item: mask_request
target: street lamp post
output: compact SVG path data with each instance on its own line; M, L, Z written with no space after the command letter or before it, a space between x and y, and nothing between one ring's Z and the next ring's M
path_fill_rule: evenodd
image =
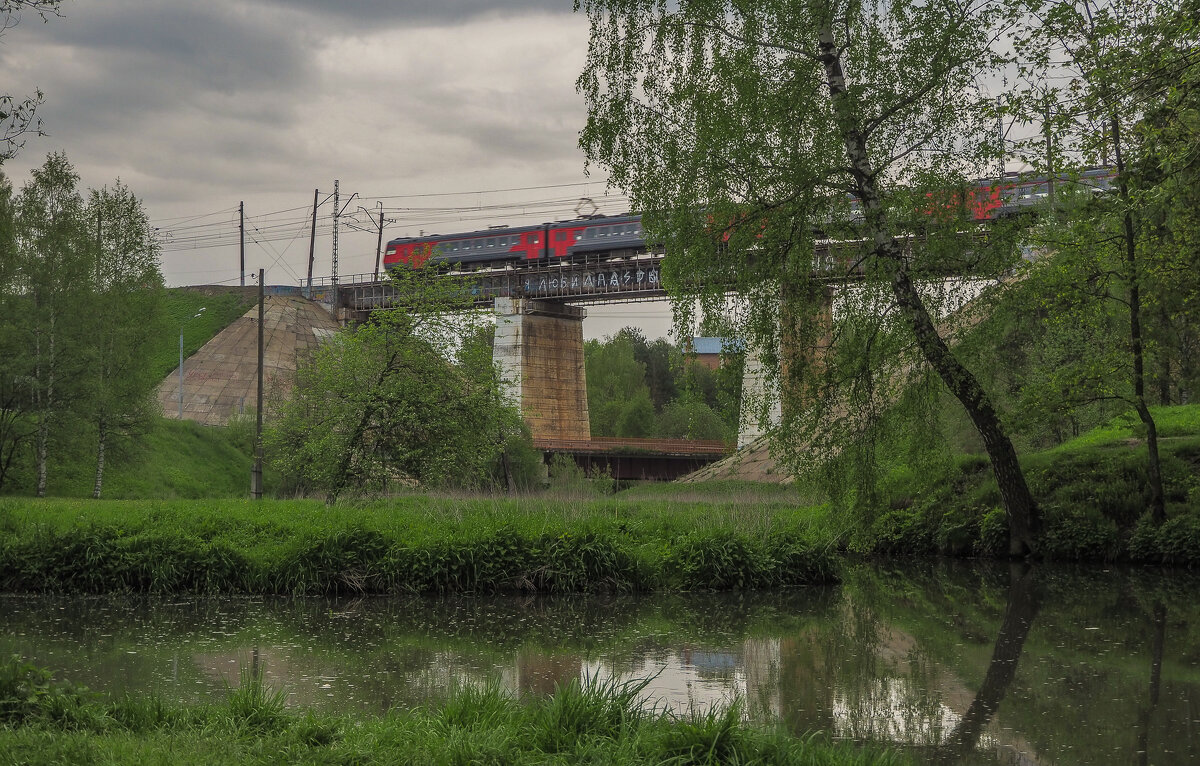
M178 405L178 419L182 421L183 417L184 381L184 365L183 346L184 342L183 333L186 322L191 320L185 320L181 325L179 340L179 382ZM189 319L195 319L202 315L207 307L202 307Z

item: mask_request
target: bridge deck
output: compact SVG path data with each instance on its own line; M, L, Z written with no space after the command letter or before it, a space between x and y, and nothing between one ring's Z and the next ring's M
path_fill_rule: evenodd
M534 449L551 452L564 452L598 454L634 454L645 453L661 455L690 456L725 456L734 450L730 445L718 440L703 440L594 437L586 440L578 439L534 439Z

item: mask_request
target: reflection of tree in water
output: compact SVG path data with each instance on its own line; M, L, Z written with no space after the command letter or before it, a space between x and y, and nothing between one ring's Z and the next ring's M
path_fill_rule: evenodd
M1151 664L1147 703L1140 712L1137 729L1138 733L1136 756L1139 766L1146 766L1149 762L1151 718L1159 704L1167 612L1165 604L1161 600L1155 599L1152 608L1153 635L1151 641Z
M992 643L995 627L991 608L981 606L997 601L984 595L1001 583L994 570L953 571L932 567L893 572L885 566L863 570L852 576L831 619L780 640L780 692L785 725L796 735L814 729L851 739L902 743L931 753L954 736L966 754L972 750L1011 682L1029 626L1040 605L1031 573L1013 574L1007 592L1007 604L982 691L976 695L946 666L947 653L960 656L963 644L981 648ZM900 626L916 614L917 620L910 630Z
M168 602L139 599L4 598L7 632L0 643L95 689L157 693L187 700L222 691L222 679L237 680L237 665L251 662L256 645L268 678L305 700L338 711L436 702L458 683L480 684L502 675L507 688L533 691L602 664L606 674L642 678L664 667L664 688L673 677L696 682L710 698L722 683L744 695L744 709L751 719L782 722L797 735L816 729L832 735L912 744L925 756L962 754L965 764L1036 757L1055 764L1133 763L1200 764L1200 738L1192 737L1200 706L1200 609L1195 598L1200 579L1185 572L1119 572L1041 566L1036 590L1022 576L1012 581L1008 567L880 564L849 571L844 587L759 594L677 594L648 597L559 598L483 597L339 600L299 599L180 598ZM1036 632L1017 619L1024 608L1032 616L1038 603ZM1001 661L1020 644L1020 668ZM1015 605L1027 588L1036 603Z
M1036 586L1036 568L1025 564L1013 563L1010 569L1010 585L1006 610L982 686L963 717L938 750L937 762L947 764L959 762L974 749L984 728L1000 706L1015 676L1018 662L1033 622L1042 604Z

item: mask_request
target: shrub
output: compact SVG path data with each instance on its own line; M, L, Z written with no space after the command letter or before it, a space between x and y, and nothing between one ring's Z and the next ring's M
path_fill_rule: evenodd
M1099 511L1074 509L1067 511L1059 509L1055 512L1047 514L1042 535L1039 541L1039 551L1049 559L1083 561L1087 560L1110 561L1118 557L1122 547L1117 525L1112 519L1103 517Z
M1200 517L1191 514L1174 517L1165 522L1159 530L1157 535L1158 547L1164 563L1194 565L1200 561Z
M938 551L944 555L961 556L975 552L980 532L981 512L974 508L952 508L942 515L934 536Z
M1002 508L993 508L984 514L979 524L979 534L976 543L976 553L983 556L1001 557L1007 554L1008 548L1009 532L1007 512Z
M42 718L60 723L73 724L80 718L85 704L93 695L84 687L78 687L68 682L56 682L50 671L21 661L20 657L13 655L4 663L0 665L0 725L22 725L33 719Z
M935 547L924 518L919 513L907 509L889 511L875 520L870 529L864 552L885 555L926 555L934 552Z

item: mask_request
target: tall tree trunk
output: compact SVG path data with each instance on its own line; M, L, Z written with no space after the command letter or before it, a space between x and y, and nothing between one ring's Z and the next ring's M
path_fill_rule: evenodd
M101 496L105 459L106 440L108 431L106 422L104 418L100 418L98 425L98 441L97 458L94 487L92 497L98 500Z
M1144 354L1141 324L1140 279L1137 262L1135 232L1127 178L1123 161L1120 120L1115 111L1110 119L1119 189L1123 205L1123 230L1127 278L1128 282L1129 332L1133 369L1134 406L1146 429L1147 469L1150 494L1149 503L1153 522L1158 525L1165 521L1165 504L1156 423L1146 403L1145 388Z
M38 361L35 374L38 379L39 420L36 453L37 474L36 497L45 497L47 486L48 471L47 467L49 423L54 404L55 336L56 317L52 309L50 316L50 330L48 336L48 352L46 360L46 379L44 392L41 391L41 366L42 360L39 335L36 344Z
M1013 556L1024 556L1032 553L1038 525L1037 506L1028 488L1014 448L988 396L973 374L958 360L938 333L932 319L909 274L907 261L891 230L875 182L875 175L867 150L867 141L846 94L846 84L832 28L828 26L819 30L820 60L824 67L838 129L844 140L852 174L868 230L872 237L874 255L892 268L891 288L899 308L911 327L922 355L964 407L984 441L1003 500L1009 523L1009 553Z

